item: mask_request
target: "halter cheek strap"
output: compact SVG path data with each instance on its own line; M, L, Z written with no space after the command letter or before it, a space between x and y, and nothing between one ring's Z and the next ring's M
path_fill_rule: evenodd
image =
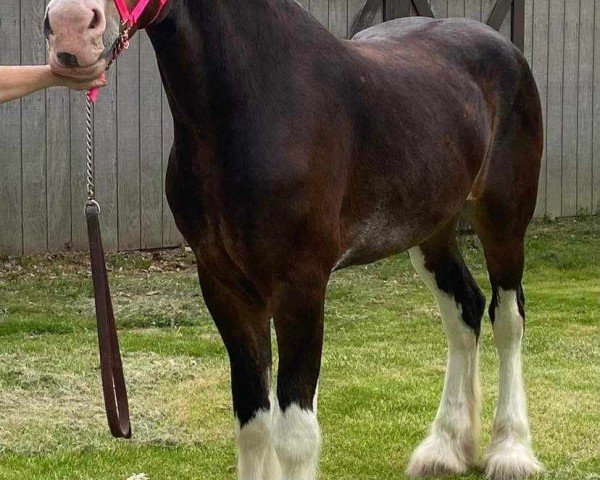
M114 0L122 21L123 23L128 25L131 27L136 26L140 18L143 14L148 6L151 0L140 0L130 12L125 0ZM150 23L154 22L158 17L162 11L168 0L158 0L159 6L156 14Z

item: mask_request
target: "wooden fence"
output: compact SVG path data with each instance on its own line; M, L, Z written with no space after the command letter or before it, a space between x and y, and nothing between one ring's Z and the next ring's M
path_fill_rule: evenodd
M537 214L553 216L600 212L600 30L600 0L526 0L524 50L538 80L546 121L546 149L541 176ZM85 194L84 97L80 94L54 89L0 107L0 256L86 248L84 209ZM172 122L149 41L145 35L139 35L111 73L110 80L95 111L95 135L98 197L103 207L102 224L107 249L137 249L177 245L180 241L164 196L163 179L173 134ZM45 61L45 48L41 26L45 0L11 0L0 2L0 65L41 63ZM347 37L366 0L301 0L301 4L338 37ZM485 21L497 0L429 0L435 17L467 17ZM510 14L500 30L509 37L511 28ZM383 20L383 7L373 13L373 23ZM387 0L386 15L395 15L393 1ZM417 12L411 3L411 14Z

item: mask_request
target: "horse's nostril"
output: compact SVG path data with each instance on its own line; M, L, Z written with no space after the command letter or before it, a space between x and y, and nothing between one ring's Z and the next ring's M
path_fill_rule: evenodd
M60 64L65 67L71 68L80 66L79 65L78 60L76 56L72 54L65 52L61 52L57 53L57 59Z

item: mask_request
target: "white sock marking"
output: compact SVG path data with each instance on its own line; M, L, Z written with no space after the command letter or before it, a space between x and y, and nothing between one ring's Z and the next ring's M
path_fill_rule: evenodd
M316 480L320 443L320 429L316 415L313 411L301 409L298 405L292 404L283 413L276 403L274 418L274 442L276 451L281 464L282 480Z
M518 309L517 292L498 289L498 304L495 311L495 320L493 325L494 337L499 356L499 395L492 436L492 442L486 454L487 476L498 480L520 478L540 470L541 466L535 457L531 449L526 397L522 372L522 344L524 321Z
M452 472L457 473L466 471L467 466L475 460L480 422L479 418L480 406L478 367L478 350L475 332L463 322L462 309L451 296L439 289L433 273L425 269L425 259L419 247L409 250L412 263L423 280L435 296L439 306L448 341L448 360L442 397L437 414L428 436L414 452L409 463L408 472L409 476L420 476Z
M239 421L237 421L236 436L238 448L238 476L239 480L279 480L280 471L279 464L274 449L272 440L273 420L272 410L261 410L256 413L253 419L241 428Z

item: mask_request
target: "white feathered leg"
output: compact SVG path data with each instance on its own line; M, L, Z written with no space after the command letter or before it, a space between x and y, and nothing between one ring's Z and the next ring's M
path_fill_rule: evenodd
M499 356L499 396L491 443L485 455L486 473L487 477L494 480L518 480L542 470L542 466L533 453L531 446L526 397L522 373L521 351L524 326L524 319L519 311L517 292L498 289L493 328L495 341Z
M447 294L438 287L434 274L425 268L425 259L419 247L410 250L411 259L415 268L437 299L448 341L448 360L442 397L436 417L427 437L412 454L406 473L411 477L426 477L456 473L464 473L475 460L480 426L480 402L478 372L478 343L475 331L464 323L462 316L462 308L451 295Z

